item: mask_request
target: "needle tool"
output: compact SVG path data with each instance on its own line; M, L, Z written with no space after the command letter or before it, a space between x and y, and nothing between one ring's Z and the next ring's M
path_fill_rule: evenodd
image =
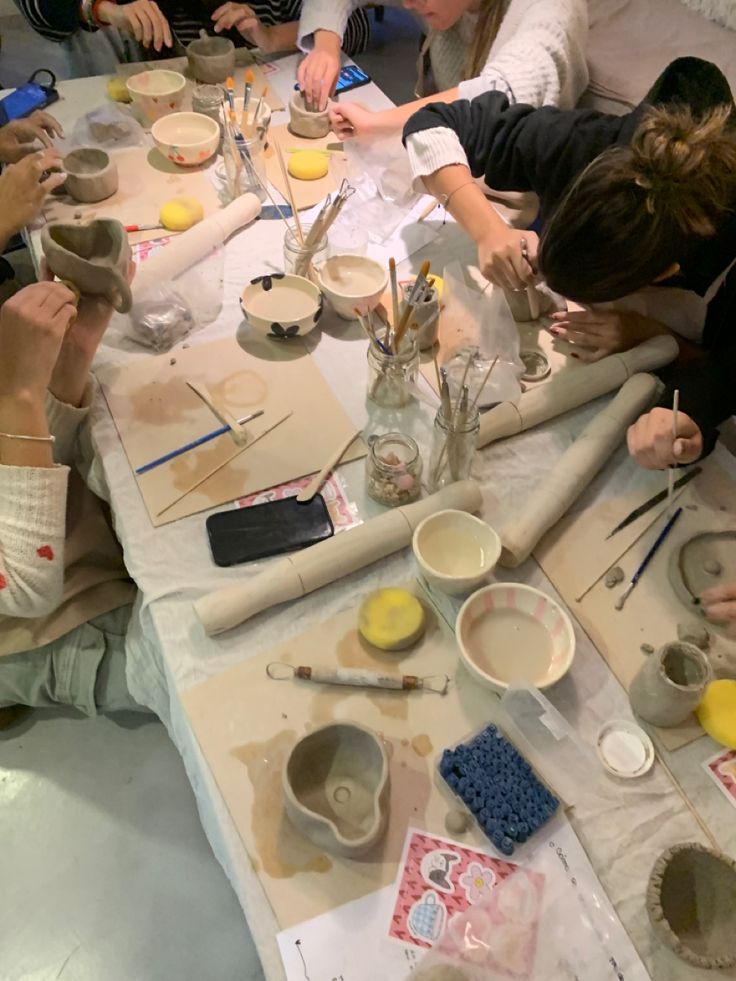
M651 497L645 502L633 510L606 536L606 540L611 538L643 515L666 499L668 495L668 490L664 489ZM702 472L702 467L696 466L687 472L676 481L673 489L677 490L684 486Z

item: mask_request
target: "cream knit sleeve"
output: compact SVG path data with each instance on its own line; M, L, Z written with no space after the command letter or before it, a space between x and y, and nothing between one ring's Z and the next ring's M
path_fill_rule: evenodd
M371 0L304 0L298 31L297 44L302 51L309 52L314 48L314 33L318 30L325 30L330 31L338 35L342 41L350 15L356 10L368 5ZM383 5L390 6L401 6L401 0L383 0Z
M585 0L511 0L481 76L459 83L460 98L471 100L486 91L497 90L504 92L512 103L520 103L538 107L545 105L572 108L588 84L588 74L585 52L587 36L587 8Z

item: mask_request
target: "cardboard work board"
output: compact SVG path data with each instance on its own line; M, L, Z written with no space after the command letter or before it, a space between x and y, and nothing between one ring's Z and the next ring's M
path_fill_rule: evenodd
M406 652L388 654L363 643L357 634L357 606L183 693L183 703L196 737L282 929L363 896L394 881L408 827L413 826L444 834L444 820L452 800L439 788L433 772L440 752L491 722L498 708L497 696L473 681L460 663L453 632L427 605L428 627L424 637ZM358 861L323 853L293 827L283 811L282 766L295 741L311 729L336 721L357 722L381 734L390 746L391 803L386 837ZM271 681L266 675L266 665L275 661L290 664L364 669L389 675L449 675L452 680L448 695L339 688L296 681ZM479 843L485 841L473 831L468 837Z
M288 202L289 198L275 148L277 144L281 146L285 163L288 167L289 150L294 148L312 150L326 149L327 145L336 143L339 139L331 132L319 139L309 139L296 136L291 132L287 124L269 127L268 142L265 153L267 175L270 182ZM344 152L335 151L328 153L328 171L325 177L318 180L303 181L290 176L290 180L298 210L305 210L315 205L337 189L341 181L346 159Z
M707 622L696 607L688 608L676 595L668 580L668 565L674 552L692 537L706 531L736 530L736 488L732 480L710 457L700 464L704 471L678 492L676 504L684 509L674 528L643 574L621 612L614 609L617 600L666 523L666 501L608 540L606 536L628 513L667 485L666 473L653 474L651 490L637 495L620 495L588 507L584 499L542 538L532 553L625 689L649 655L640 650L643 643L659 649L663 644L677 640L677 624L705 624L710 634L709 656L716 669L719 663L736 657L736 642ZM694 715L679 727L652 730L663 747L671 752L704 734ZM605 584L605 572L617 564L624 572L624 581L609 589Z
M174 351L126 366L106 366L97 374L127 456L133 470L221 426L220 421L186 384L187 379L204 384L216 401L221 401L236 419L262 408L265 414L245 426L251 446L168 509L160 513L187 489L230 457L238 447L227 433L136 478L153 525L158 526L320 470L331 454L355 429L333 394L299 338L283 342L249 331L242 349L234 337ZM358 459L366 454L363 443L355 443L342 462Z
M158 224L160 206L171 198L184 195L193 197L200 201L204 209L204 216L209 217L222 207L217 192L206 171L212 161L199 168L181 168L170 161L156 148L133 147L109 152L118 169L119 183L117 192L106 200L90 204L79 203L65 193L53 194L46 199L43 210L45 222L86 223L97 218L117 219L124 225ZM143 232L128 233L131 244L154 239L170 233L159 228Z

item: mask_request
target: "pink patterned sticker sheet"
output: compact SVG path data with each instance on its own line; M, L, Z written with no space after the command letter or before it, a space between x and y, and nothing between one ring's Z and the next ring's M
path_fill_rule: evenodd
M357 514L357 506L348 500L343 483L338 475L332 474L322 487L320 491L324 499L336 534L362 523ZM245 507L294 496L312 480L311 475L294 481L271 488L240 499L236 503L235 507Z
M705 761L702 766L735 808L736 806L736 750L730 750L726 749Z
M498 975L519 981L532 976L544 885L542 874L465 847L454 842L414 830L410 831L405 850L389 932L392 938L424 949L435 948L455 958L471 961L475 966L493 969Z

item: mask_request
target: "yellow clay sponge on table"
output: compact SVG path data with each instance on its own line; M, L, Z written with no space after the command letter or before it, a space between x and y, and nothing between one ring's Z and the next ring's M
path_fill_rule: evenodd
M710 683L696 711L697 717L704 730L718 743L731 749L736 749L736 680L720 679Z
M328 171L328 158L326 153L313 150L300 150L290 154L288 164L288 171L291 176L300 180L317 180L326 176Z
M373 646L386 651L397 651L408 647L421 637L425 629L425 611L419 600L411 593L406 590L397 588L385 588L370 594L362 603L358 615L358 630L362 637Z

